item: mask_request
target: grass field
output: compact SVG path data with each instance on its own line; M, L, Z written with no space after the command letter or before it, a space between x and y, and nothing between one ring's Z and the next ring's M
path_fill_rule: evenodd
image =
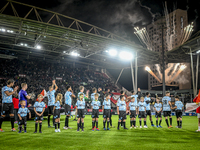
M35 125L33 120L27 122L27 133L23 133L19 134L16 132L10 132L10 121L4 121L2 127L5 132L0 134L0 149L5 150L11 150L9 149L18 150L43 149L47 150L52 149L99 149L103 150L106 149L118 149L122 150L127 149L137 149L135 150L143 149L147 150L154 149L172 150L179 149L183 150L200 149L200 133L194 133L197 128L197 117L191 116L192 117L186 116L183 117L183 129L179 129L175 128L176 124L176 120L173 116L173 128L168 129L164 120L164 118L162 124L163 128L150 127L150 123L149 120L147 121L148 129L141 128L125 130L121 129L118 132L117 127L116 129L118 116L113 114L113 125L115 125L115 128L111 128L111 131L103 131L103 119L100 115L99 121L99 125L100 131L91 131L91 116L86 114L85 123L85 132L77 132L77 123L71 119L69 125L74 129L68 130L63 130L65 116L62 116L61 121L61 133L55 133L53 128L48 128L46 118L43 122L42 133L33 134ZM127 127L130 128L130 120L128 115L127 123ZM155 125L155 117L153 115L154 121ZM137 125L140 123L137 119ZM16 129L17 127L16 123L15 125Z

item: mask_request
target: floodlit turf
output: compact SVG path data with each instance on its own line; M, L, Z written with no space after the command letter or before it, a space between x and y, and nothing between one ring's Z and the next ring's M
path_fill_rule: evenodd
M178 150L200 149L200 133L194 133L197 128L197 117L191 116L192 117L186 116L183 117L183 129L179 129L175 128L176 125L176 120L173 116L173 126L174 128L168 129L163 117L162 128L151 127L148 118L147 121L148 129L141 128L124 130L121 128L119 132L116 127L117 123L118 116L113 114L113 125L115 125L115 128L111 128L111 131L103 131L103 119L100 115L99 121L99 125L100 131L92 131L91 127L92 123L91 115L86 115L85 122L85 132L77 132L77 123L71 118L69 124L73 129L63 130L65 116L62 116L61 123L61 133L55 133L53 128L47 128L47 119L43 120L42 134L40 133L34 134L34 126L35 124L33 120L27 122L27 133L20 133L10 131L10 121L4 121L2 127L5 132L0 134L0 149L7 150L13 149L14 150L20 149L21 150L28 149L26 150L35 149L43 149L47 150L52 149L99 149L103 150L106 149L118 149L122 150L127 149L136 149L134 150L143 149L147 150L152 149L161 149L165 150L167 149L171 150L180 149ZM127 127L130 128L130 120L128 115L127 118ZM156 123L155 118L153 115L154 123ZM139 121L137 118L137 125L139 125ZM15 125L16 129L17 127L16 123Z

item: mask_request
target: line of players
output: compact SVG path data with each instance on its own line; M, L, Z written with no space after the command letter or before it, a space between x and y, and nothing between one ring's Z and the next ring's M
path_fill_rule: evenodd
M132 127L136 128L136 118L138 114L140 126L142 129L142 118L144 118L144 128L147 128L146 121L146 115L149 115L151 126L154 126L151 115L150 105L151 101L149 93L146 93L146 97L140 97L139 103L137 104L138 95L133 92L132 96L126 98L124 92L121 92L121 96L117 103L117 112L119 116L118 125L117 129L119 130L121 125L126 130L126 116L127 111L126 102L131 101L129 104L130 114L130 124L132 129ZM172 107L171 102L170 93L166 91L166 95L162 99L163 107L160 102L159 98L156 98L156 102L154 106L156 113L156 126L162 128L161 124L162 120L161 111L163 111L166 123L168 128L172 128L172 124L171 109L176 109L177 125L178 128L182 128L182 113L183 105L178 96L175 97L175 107ZM55 127L55 132L60 132L60 110L62 103L62 94L58 93L55 99L55 93L58 88L54 79L52 85L47 93L48 101L48 127L50 127L50 116L53 115L53 123ZM4 132L1 128L3 120L6 114L10 114L11 123L12 131L16 131L14 127L14 116L12 99L12 95L17 93L18 87L15 87L14 90L12 88L14 84L14 80L10 79L7 83L7 86L2 87L2 112L0 120L0 132ZM26 98L30 98L26 92L20 91L19 94L20 103L20 107L18 111L19 123L19 133L23 132L22 131L22 125L24 125L24 132L26 132L27 116L28 112L30 118L31 116L30 112L27 107ZM80 86L76 105L77 107L76 112L78 120L77 123L77 131L81 130L84 131L84 116L85 102L84 98L87 97L88 99L88 91L84 95L84 87ZM98 101L99 95L96 88L93 88L91 96L92 102L91 104L92 108L92 131L99 131L98 124L99 112L99 108L101 105L100 101ZM35 119L35 133L37 133L38 122L39 124L39 132L42 133L42 126L43 114L45 110L45 103L42 101L44 96L40 94L37 96L37 100L34 105ZM104 101L102 105L103 113L103 122L104 130L110 130L109 125L110 123L112 127L111 105L110 96L109 92L104 95ZM64 96L65 100L65 114L66 116L65 121L65 125L62 129L73 129L69 125L69 120L71 109L72 97L76 97L73 93L71 86L67 85L67 90ZM23 83L22 86L22 90L25 91L27 88L27 84ZM24 96L24 99L20 99L21 95L23 92ZM160 118L159 126L158 123L158 118ZM170 126L168 120L168 116L170 121ZM107 128L105 127L107 121Z

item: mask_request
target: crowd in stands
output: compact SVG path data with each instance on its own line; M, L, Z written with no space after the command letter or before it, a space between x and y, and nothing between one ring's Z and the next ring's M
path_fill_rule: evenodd
M24 82L28 84L27 93L32 93L36 95L42 92L43 89L48 90L52 83L52 80L57 78L60 80L56 80L58 87L57 93L61 93L64 95L66 91L66 86L71 85L76 96L79 91L79 86L83 84L86 90L90 90L90 95L93 87L99 88L100 86L104 90L109 88L113 91L119 91L112 80L105 75L105 74L98 71L92 70L88 70L82 67L73 67L68 64L53 63L47 62L43 60L20 60L16 59L10 60L4 59L0 59L0 88L6 85L7 79L12 78L15 80L15 85L18 85L21 89L20 85ZM29 102L32 103L34 102Z

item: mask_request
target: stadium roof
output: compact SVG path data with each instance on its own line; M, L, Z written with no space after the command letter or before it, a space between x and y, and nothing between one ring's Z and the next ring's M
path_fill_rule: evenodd
M117 57L110 57L106 51L112 48L128 51L134 54L137 52L138 66L152 64L160 63L162 58L160 53L147 50L147 49L126 39L98 27L64 15L30 5L10 0L2 0L0 4L0 46L1 54L11 54L20 58L39 58L51 61L62 62L75 62L93 66L98 66L104 68L125 68L130 66L130 61L122 61ZM181 48L178 48L166 53L169 62L187 61L186 57L188 57ZM77 51L81 55L78 57L74 57L68 54L73 51Z

